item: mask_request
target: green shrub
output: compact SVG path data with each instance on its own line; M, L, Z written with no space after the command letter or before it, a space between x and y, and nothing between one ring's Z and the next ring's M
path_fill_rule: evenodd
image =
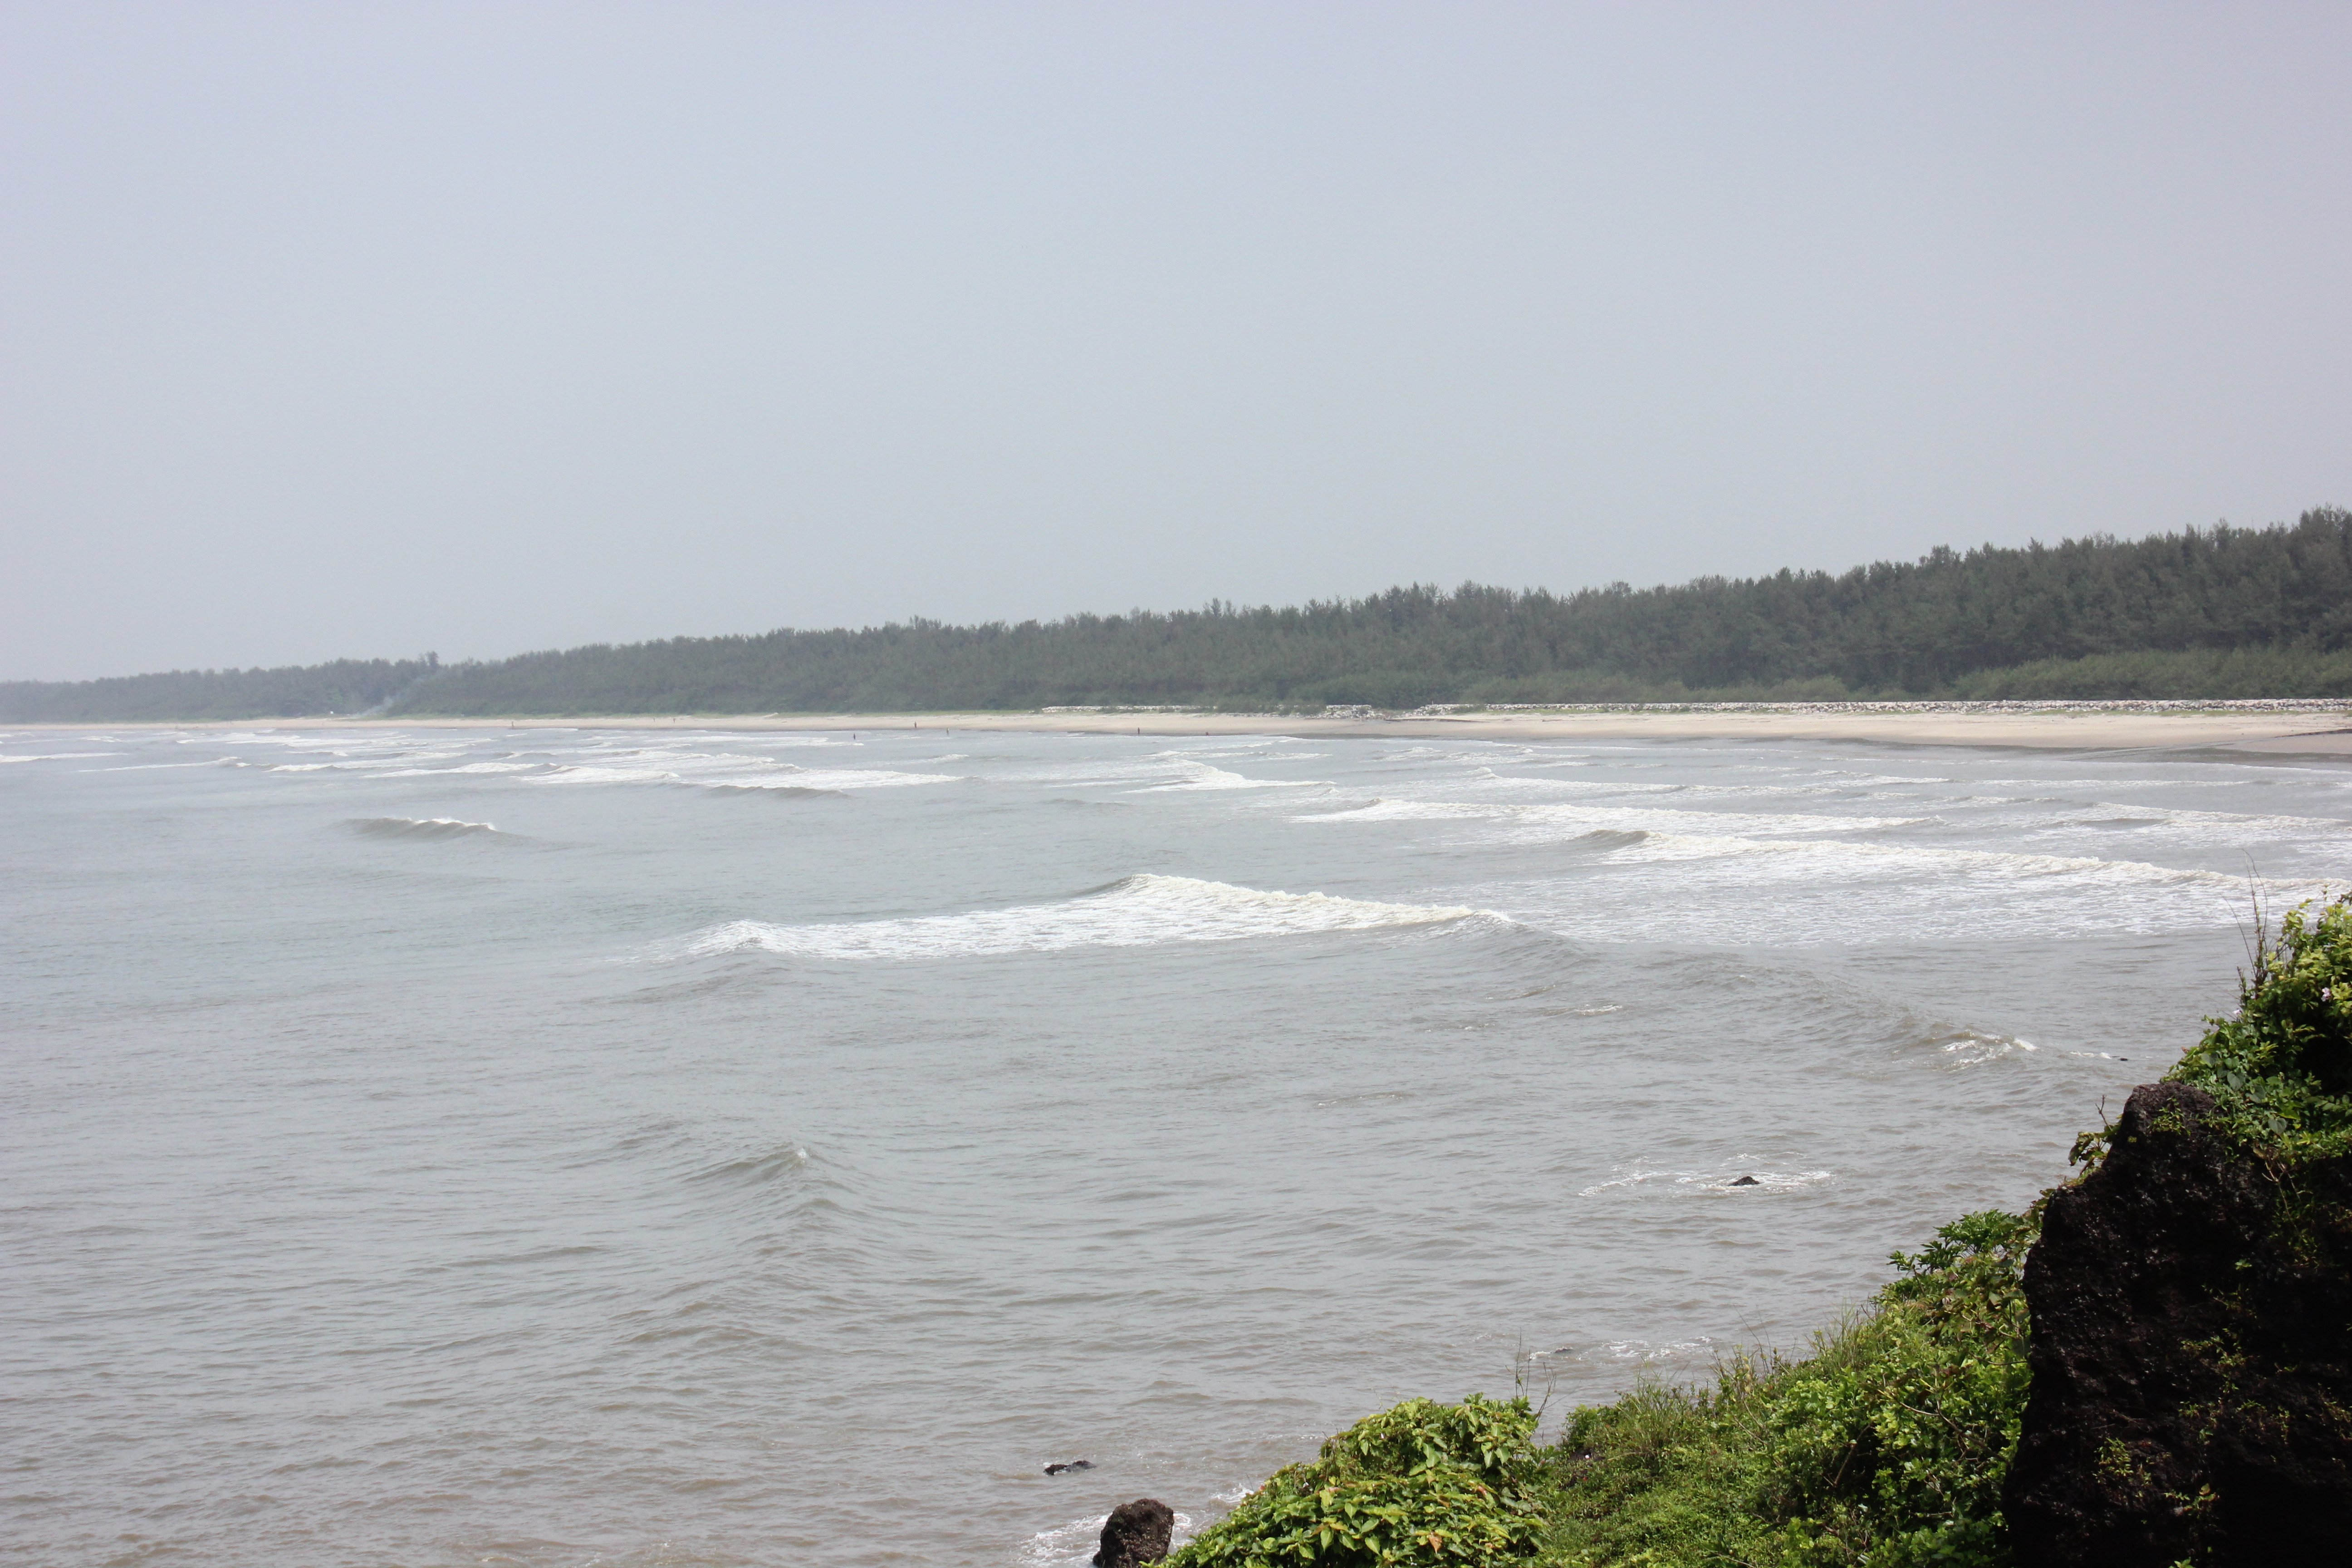
M1539 1471L1531 1444L1537 1418L1524 1398L1497 1403L1474 1394L1453 1407L1417 1398L1367 1418L1323 1445L1318 1459L1286 1468L1168 1560L1171 1568L1387 1568L1409 1565L1497 1565L1528 1561L1540 1538L1541 1514L1529 1491Z
M2212 1019L2209 1032L2168 1077L2206 1089L2219 1100L2225 1124L2290 1164L2344 1152L2352 1146L2352 894L2330 902L2299 907L2286 914L2274 938L2266 931L2258 938L2253 973L2242 978L2239 1010L2230 1017Z
M2179 650L2135 649L2072 658L2050 658L1961 674L1948 684L1950 696L1972 700L2210 700L2270 698L2325 698L2352 695L2352 654L2293 646Z
M1999 1492L2015 1446L2027 1388L2025 1310L2019 1275L2036 1226L2032 1219L1989 1211L1947 1225L1917 1256L1894 1255L1900 1277L1880 1293L1873 1310L1818 1342L1815 1356L1798 1363L1738 1357L1721 1370L1712 1391L1646 1385L1612 1405L1577 1410L1558 1449L1547 1560L1570 1565L1678 1568L1721 1563L1974 1568L2007 1562L2000 1539Z

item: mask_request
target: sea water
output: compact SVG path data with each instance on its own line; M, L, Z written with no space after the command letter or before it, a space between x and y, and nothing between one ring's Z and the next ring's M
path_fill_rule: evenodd
M2231 1005L2257 892L2282 908L2352 870L2352 772L2326 759L1707 742L1561 743L892 732L255 729L0 736L0 1384L8 1481L0 1555L45 1565L1082 1563L1111 1504L1154 1495L1194 1530L1334 1429L1407 1395L1528 1393L1548 1420L1650 1375L1698 1378L1736 1345L1795 1349L1884 1281L1886 1258L1963 1211L2022 1204L2064 1173L2067 1146Z

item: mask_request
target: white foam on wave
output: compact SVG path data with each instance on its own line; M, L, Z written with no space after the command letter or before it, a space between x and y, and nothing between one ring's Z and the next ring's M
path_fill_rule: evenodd
M1956 1069L1972 1067L2020 1055L2039 1053L2040 1046L2018 1037L1990 1034L1964 1027L1921 1042L1915 1048L1933 1053L1943 1065Z
M806 791L840 791L900 787L959 782L959 775L922 773L882 770L794 769L781 773L690 781L711 788L739 790L775 789Z
M2194 837L2238 837L2250 831L2298 836L2352 836L2352 823L2340 819L2271 814L2242 814L2095 802L2062 816L2054 826L2114 826L2138 830L2174 831Z
M1330 787L1332 780L1282 780L1252 778L1204 763L1183 758L1182 763L1189 775L1179 782L1146 786L1130 793L1153 793L1305 787Z
M1536 790L1583 795L1636 795L1694 793L1729 793L1717 788L1682 784L1619 782L1600 780L1525 776L1496 773L1489 767L1474 768L1466 782L1482 788L1510 790Z
M217 743L230 745L279 745L293 751L320 752L337 756L371 752L383 752L413 751L422 747L446 747L450 742L439 738L428 739L398 731L376 732L341 731L325 737L297 732L258 731L232 731L218 739ZM200 737L188 737L179 743L196 743Z
M1580 877L1475 885L1463 891L1535 928L1574 941L1703 941L1714 944L1870 944L1960 938L2009 940L2098 931L2142 933L2207 929L2242 921L2255 890L2282 905L2328 897L2336 884L2319 879L2254 879L2243 874L2136 860L1823 838L1808 840L1596 830L1583 843L1592 851ZM1661 881L1652 868L1672 866L1672 880Z
M1037 784L1071 787L1105 786L1168 781L1185 773L1188 765L1161 752L1150 757L1124 760L1091 758L1066 765L1006 768L991 773L990 778L998 783Z
M282 773L298 773L321 772L361 772L370 769L382 769L389 760L413 763L448 762L464 755L463 752L445 751L441 752L412 752L396 758L371 756L352 757L340 752L331 753L339 760L320 762L290 763L268 765L267 772ZM454 770L412 766L387 773L382 772L365 774L372 778L393 777Z
M1108 1513L1083 1518L1034 1534L1019 1548L1021 1562L1041 1568L1076 1568L1092 1563L1099 1547L1101 1533L1108 1520ZM1174 1515L1172 1539L1177 1546L1188 1540L1194 1527L1194 1518L1181 1510L1171 1510Z
M1662 1183L1677 1191L1696 1194L1719 1193L1749 1194L1764 1189L1790 1190L1821 1184L1834 1179L1834 1173L1827 1170L1775 1172L1759 1168L1744 1159L1713 1171L1682 1171L1635 1167L1580 1192L1579 1196L1594 1197L1613 1189L1641 1187Z
M627 757L635 762L650 765L681 765L709 763L758 765L772 764L774 759L760 754L733 752L683 751L663 748L624 748L606 745L590 749L601 754Z
M1050 904L851 923L785 925L752 921L732 921L646 949L642 956L657 961L752 952L824 960L905 960L979 956L1089 947L1125 947L1408 927L1465 920L1483 912L1472 908L1387 903L1307 893L1262 890L1186 877L1139 874L1083 897Z
M1712 1337L1702 1335L1689 1340L1660 1342L1638 1339L1612 1342L1601 1347L1601 1351L1614 1360L1647 1363L1676 1359L1696 1353L1715 1353L1716 1342Z
M547 764L521 762L484 762L467 763L455 767L442 768L412 766L365 774L371 780L421 776L500 774L529 771Z
M553 784L681 784L724 790L849 791L956 783L961 775L891 770L806 768L772 757L724 752L694 752L648 749L599 753L598 763L557 763L528 781Z
M1827 784L1798 787L1824 788L1853 788L1875 785L1902 785L1953 783L1952 777L1939 775L1895 775L1836 768L1789 769L1769 770L1779 776L1834 781Z
M14 755L0 755L0 763L23 763L58 760L82 760L125 754L118 752L81 752Z
M559 763L532 782L572 785L611 784L685 783L677 773L658 769L614 767Z
M1384 762L1449 762L1491 763L1500 758L1528 765L1549 766L1553 764L1534 760L1541 754L1541 749L1508 742L1473 742L1470 749L1417 744L1382 750L1379 754Z
M1684 810L1648 806L1601 806L1564 804L1517 805L1424 801L1380 797L1365 805L1294 818L1304 823L1420 821L1481 821L1499 824L1517 836L1550 839L1580 837L1598 830L1647 833L1689 833L1711 830L1718 834L1864 831L1918 826L1936 820L1917 817L1835 816L1802 814L1750 814Z
M362 836L385 838L438 840L497 834L505 837L493 824L443 817L422 819L395 816L350 819L345 826Z
M1645 832L1609 848L1602 858L1616 862L1736 859L1745 862L1748 875L1813 879L1837 874L1878 878L1937 872L2010 880L2060 879L2077 883L2212 889L2242 892L2250 886L2246 875L2131 860L1948 847L1826 840L1770 840L1738 837ZM2273 896L2295 899L2324 896L2329 884L2319 880L2265 879L2262 886Z

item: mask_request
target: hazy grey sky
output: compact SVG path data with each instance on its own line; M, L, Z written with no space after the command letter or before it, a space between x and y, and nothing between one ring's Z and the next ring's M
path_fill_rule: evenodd
M591 641L929 617L962 620L1355 594L1412 579L1571 586L1911 556L1931 545L2278 520L2352 490L2352 6L2099 5L898 4L7 4L0 6L0 679L439 651L446 659Z

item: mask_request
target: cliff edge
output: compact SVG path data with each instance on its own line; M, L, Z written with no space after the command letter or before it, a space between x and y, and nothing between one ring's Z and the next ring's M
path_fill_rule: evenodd
M2263 1564L2331 1560L2352 1535L2352 902L2289 914L2275 942L2264 939L2235 1016L2220 1020L2165 1082L2136 1089L2116 1123L2077 1147L2091 1172L2048 1195L2022 1279L2030 1315L2030 1391L2002 1499L2008 1542L2019 1568Z
M2051 1194L2023 1278L2030 1314L2030 1394L2003 1500L2010 1541L2019 1568L2323 1562L2352 1536L2352 1163L2339 1157L2284 1173L2233 1136L2213 1094L2189 1084L2163 1083L2137 1089L2112 1133L2106 1159L2081 1183Z

